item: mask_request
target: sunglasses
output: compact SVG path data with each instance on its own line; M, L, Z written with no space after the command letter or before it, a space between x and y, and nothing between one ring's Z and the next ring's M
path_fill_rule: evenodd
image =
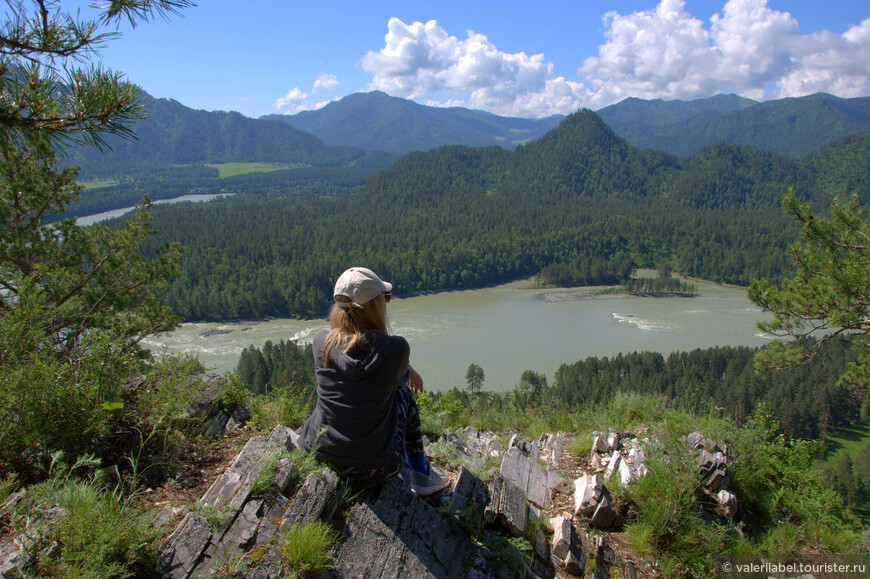
M389 292L383 292L385 302L389 303L391 299L391 293Z

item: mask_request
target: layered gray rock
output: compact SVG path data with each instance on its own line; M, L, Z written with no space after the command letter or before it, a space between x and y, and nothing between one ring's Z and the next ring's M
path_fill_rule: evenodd
M568 441L564 434L558 434L543 433L538 440L538 444L540 451L540 457L548 464L554 467L558 465Z
M460 472L454 484L448 506L448 510L470 529L481 527L485 519L485 510L488 498L487 485L464 467L461 467Z
M553 563L559 567L563 567L568 574L582 577L585 571L585 559L580 541L570 517L560 515L550 520L554 531L551 551Z
M553 489L564 482L564 478L555 471L544 467L539 464L529 455L522 451L519 447L513 446L508 449L503 458L500 471L502 475L526 493L528 500L541 508L545 508L549 506Z
M336 567L325 575L328 577L458 577L463 574L469 543L461 528L407 489L400 481L395 479L350 509L342 534L342 538L335 552Z
M598 504L591 518L590 524L594 527L604 529L618 526L622 524L622 518L615 509L612 498L609 492L604 487L601 499Z
M181 523L169 537L161 550L161 567L166 576L174 579L187 578L196 566L209 544L213 533L213 529L205 518L189 512Z
M245 552L247 548L254 544L263 519L260 514L282 501L276 497L281 491L273 487L264 497L251 497L250 493L266 462L273 452L291 447L295 435L289 427L277 426L268 438L254 437L250 439L229 468L216 479L199 501L199 508L222 514L220 523L213 527L201 514L188 513L177 528L169 536L160 551L161 566L165 574L173 579L181 579L191 576L209 577L214 575L214 569L227 565ZM287 469L292 467L286 463L279 463L275 480L286 488L288 476Z
M738 504L737 496L732 492L722 489L717 494L717 499L720 505L723 515L728 518L732 518L737 514Z
M525 494L519 487L499 473L495 473L489 486L490 502L485 511L485 515L488 522L497 522L511 535L519 537L525 535L528 518L528 502Z

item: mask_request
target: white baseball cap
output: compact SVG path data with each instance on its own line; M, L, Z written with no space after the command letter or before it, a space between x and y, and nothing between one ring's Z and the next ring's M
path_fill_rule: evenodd
M337 305L343 308L355 307L362 308L364 303L368 302L383 293L392 293L392 284L382 281L372 270L362 267L352 267L341 274L334 287L334 298Z

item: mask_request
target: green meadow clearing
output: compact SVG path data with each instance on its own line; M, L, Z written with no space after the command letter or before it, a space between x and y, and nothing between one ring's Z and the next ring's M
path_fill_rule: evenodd
M269 172L287 169L287 166L277 166L263 163L249 162L229 162L231 163L211 164L207 164L208 167L216 168L219 172L219 177L224 178L244 174L259 172Z

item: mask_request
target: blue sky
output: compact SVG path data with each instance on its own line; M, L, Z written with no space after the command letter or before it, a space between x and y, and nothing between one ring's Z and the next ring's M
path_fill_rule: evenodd
M183 11L183 16L141 24L134 30L121 26L122 37L101 49L101 60L155 96L173 98L190 107L209 110L235 110L252 117L314 108L351 93L377 89L424 104L465 106L513 116L538 117L589 107L594 110L629 97L689 100L721 93L736 93L759 100L824 92L850 97L870 95L870 4L865 0L733 0L727 1L655 0L500 2L465 0L360 2L350 1L293 2L277 0L200 0L200 6ZM82 16L88 16L87 2L72 1L63 6L82 6Z

